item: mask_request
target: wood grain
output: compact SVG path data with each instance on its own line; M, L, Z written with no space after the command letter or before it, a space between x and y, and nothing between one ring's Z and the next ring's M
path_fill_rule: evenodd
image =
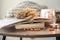
M58 32L57 30L51 31L44 30L40 31L26 31L16 30L13 26L12 30L11 28L6 28L0 29L0 35L12 36L17 37L49 37L56 36L60 36L60 29Z

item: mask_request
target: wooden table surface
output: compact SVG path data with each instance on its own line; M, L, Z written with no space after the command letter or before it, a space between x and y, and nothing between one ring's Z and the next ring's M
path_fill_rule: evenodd
M10 36L19 37L49 37L56 36L60 36L60 29L58 32L57 30L53 31L41 30L43 31L23 31L14 29L14 27L9 27L11 28L4 28L0 29L0 35Z

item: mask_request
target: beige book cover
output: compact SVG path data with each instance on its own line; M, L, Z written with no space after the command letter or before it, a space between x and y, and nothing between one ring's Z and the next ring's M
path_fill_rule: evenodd
M18 23L16 24L15 25L16 30L17 29L28 28L36 28L37 27L44 28L44 23L34 23L26 24Z

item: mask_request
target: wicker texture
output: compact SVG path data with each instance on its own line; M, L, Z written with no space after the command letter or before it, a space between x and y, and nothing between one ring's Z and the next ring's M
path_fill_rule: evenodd
M27 7L31 8L36 9L40 12L41 9L46 9L47 7L48 6L43 6L38 4L34 2L29 1L25 1L18 4L18 5L9 12L9 16L12 17L14 17L14 15L13 15L15 11L20 10Z

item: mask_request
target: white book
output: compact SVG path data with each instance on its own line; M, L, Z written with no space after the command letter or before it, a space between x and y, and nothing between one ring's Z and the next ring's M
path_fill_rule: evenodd
M0 28L7 27L8 27L14 24L25 20L26 19L22 19L12 18L4 18L6 19L1 19L0 22Z

